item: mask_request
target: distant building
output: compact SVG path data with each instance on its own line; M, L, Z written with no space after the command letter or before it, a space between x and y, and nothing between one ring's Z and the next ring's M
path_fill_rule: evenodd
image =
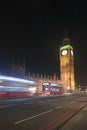
M18 77L24 78L25 76L25 60L21 61L17 60L19 61L17 61L13 59L12 60L12 75Z

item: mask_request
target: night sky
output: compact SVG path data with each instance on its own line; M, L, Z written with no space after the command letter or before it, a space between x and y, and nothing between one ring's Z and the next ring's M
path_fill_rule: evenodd
M24 0L18 1L12 1L2 2L0 9L0 72L7 75L11 74L11 70L12 58L13 56L16 63L19 59L21 63L25 58L26 64L26 73L31 73L48 74L52 74L57 73L59 77L60 74L59 69L60 71L59 64L59 47L62 42L62 39L64 35L65 29L67 29L68 35L71 41L71 44L74 48L75 75L75 79L78 84L87 85L87 48L86 50L87 42L87 10L86 3L67 0L65 1L59 2L59 0L40 0L22 1Z

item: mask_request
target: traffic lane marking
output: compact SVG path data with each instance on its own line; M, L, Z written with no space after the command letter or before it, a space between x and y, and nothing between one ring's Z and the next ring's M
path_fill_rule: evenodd
M64 106L59 106L57 107L56 108L56 109L60 109Z
M23 104L32 104L34 103L27 102L25 103Z
M18 121L13 123L15 124L15 125L26 121L29 120L31 120L32 119L40 116L53 111L52 109L49 110L44 112L36 115L34 116L29 117Z
M44 112L36 115L34 116L29 117L18 121L13 123L15 124L15 125L26 121L40 116L48 113L53 111L53 109L51 109L49 110ZM61 109L62 107L63 106L60 106L56 107L56 109Z
M68 118L73 115L74 112L70 110L71 111L68 111L62 115L57 118L58 119L51 121L53 122L50 122L44 126L43 126L38 130L53 130L53 129L55 126L56 124L58 127L58 123L60 126L61 122L63 122Z
M2 106L0 106L0 109L10 107L14 106L14 104L10 104L12 105Z

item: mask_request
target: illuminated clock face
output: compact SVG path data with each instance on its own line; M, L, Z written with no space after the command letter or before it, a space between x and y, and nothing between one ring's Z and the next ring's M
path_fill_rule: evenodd
M62 55L67 55L68 51L67 50L63 50L62 53Z
M73 50L71 50L71 55L73 55Z

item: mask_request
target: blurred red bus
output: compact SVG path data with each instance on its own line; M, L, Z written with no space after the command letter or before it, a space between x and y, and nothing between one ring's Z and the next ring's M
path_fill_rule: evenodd
M37 95L37 91L38 83L36 81L25 79L13 77L11 77L0 75L0 98L10 98L8 97L12 98L25 97L26 97L34 95Z

